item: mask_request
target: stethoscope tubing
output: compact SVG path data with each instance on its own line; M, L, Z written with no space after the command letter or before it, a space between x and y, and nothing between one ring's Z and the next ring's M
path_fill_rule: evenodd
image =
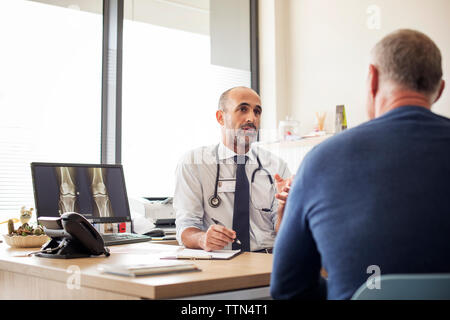
M209 199L209 204L212 208L216 208L220 206L221 202L221 199L218 194L218 187L220 175L220 168L218 151L219 145L217 145L215 149L216 163L217 166L216 171L216 177L215 182L214 193ZM273 180L271 176L269 171L263 167L260 160L258 155L255 152L256 159L258 163L258 168L257 168L253 171L251 179L251 183L253 183L255 178L256 173L260 170L265 172L266 173L271 185L273 186ZM254 152L253 149L252 152Z

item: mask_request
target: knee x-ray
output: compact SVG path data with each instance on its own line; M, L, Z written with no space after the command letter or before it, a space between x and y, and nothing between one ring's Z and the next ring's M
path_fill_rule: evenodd
M79 203L80 192L78 189L86 186L78 182L79 176L87 173L88 190L91 196L92 215L98 217L114 217L114 213L112 208L108 190L105 184L106 177L104 173L108 169L100 168L86 168L86 170L77 170L73 167L56 167L55 170L58 178L59 190L58 211L60 215L66 212L78 212L79 208Z
M38 216L59 216L67 212L76 212L82 214L87 218L95 222L118 222L131 220L130 215L122 167L119 165L87 165L43 164L35 163L32 166L36 205Z

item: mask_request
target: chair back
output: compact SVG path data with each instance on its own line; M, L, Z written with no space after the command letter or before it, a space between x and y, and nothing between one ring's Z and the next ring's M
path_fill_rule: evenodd
M391 274L387 275L381 275L380 278L379 289L376 288L370 289L365 282L354 294L351 300L450 300L450 274Z

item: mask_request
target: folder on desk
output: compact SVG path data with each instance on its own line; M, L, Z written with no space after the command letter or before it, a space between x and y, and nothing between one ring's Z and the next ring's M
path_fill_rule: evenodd
M231 259L240 253L241 253L241 249L235 250L222 250L206 251L199 249L192 249L182 248L174 254L167 256L161 257L161 259L178 259L201 260L227 260Z
M163 274L170 273L178 272L195 271L201 271L195 264L191 263L184 262L178 261L168 262L158 261L151 263L143 264L115 265L103 264L98 267L98 270L103 273L108 273L118 275L134 277L138 276L153 275Z

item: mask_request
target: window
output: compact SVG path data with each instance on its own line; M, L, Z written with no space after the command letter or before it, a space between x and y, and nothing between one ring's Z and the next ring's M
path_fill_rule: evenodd
M169 196L173 194L176 164L183 154L194 147L218 143L220 132L215 116L219 95L228 88L240 85L250 86L250 3L256 4L254 0L125 0L122 12L122 0L1 0L0 5L0 40L3 49L0 53L0 206L0 220L17 217L21 206L34 207L30 162L100 163L120 158L123 162L129 196ZM105 57L111 54L106 38L113 44L117 44L117 61L121 72L111 69ZM104 79L103 95L119 98L117 102L105 99L108 111L102 110L102 71ZM118 14L108 12L108 19L103 19L103 8L118 8ZM104 39L104 22L109 26ZM123 31L120 15L124 12ZM117 121L109 131L110 121ZM105 142L102 151L102 131ZM115 26L117 33L110 32Z
M122 157L127 183L127 188L129 196L173 196L176 165L182 155L191 149L203 145L216 144L220 139L220 131L215 116L220 94L227 89L239 85L250 86L250 1L240 0L144 0L126 0L124 9L123 42L122 152Z
M2 220L13 217L17 217L21 206L35 207L31 179L30 163L35 161L52 162L77 162L100 163L101 115L102 27L102 0L88 1L77 0L65 1L50 0L44 1L2 0L0 4L0 41L2 48L0 55L0 145L0 216Z

